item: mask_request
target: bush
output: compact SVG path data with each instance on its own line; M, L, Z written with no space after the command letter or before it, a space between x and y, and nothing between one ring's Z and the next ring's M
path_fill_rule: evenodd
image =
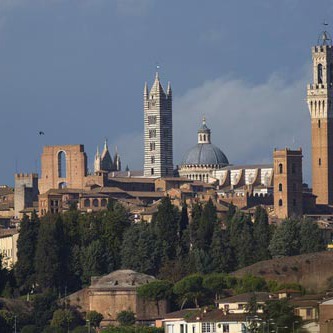
M38 333L41 331L36 327L38 326L32 325L27 325L25 326L21 329L21 333Z
M129 326L134 325L136 320L135 317L134 313L131 311L122 311L117 314L117 320L120 324L122 326Z

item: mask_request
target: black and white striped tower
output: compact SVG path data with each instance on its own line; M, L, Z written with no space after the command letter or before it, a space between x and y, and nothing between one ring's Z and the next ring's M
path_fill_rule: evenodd
M167 92L165 93L161 84L160 81L158 72L156 72L155 80L149 93L147 82L145 83L144 92L144 177L158 177L173 176L173 146L172 123L172 92L170 83L168 83Z

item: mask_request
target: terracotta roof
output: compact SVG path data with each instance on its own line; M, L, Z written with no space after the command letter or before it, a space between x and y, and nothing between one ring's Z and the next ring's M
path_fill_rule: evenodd
M95 188L89 192L96 193L125 193L125 191L117 187L98 187L100 188Z
M200 309L185 309L182 310L166 314L163 321L170 319L182 319L188 322L244 322L246 319L247 313L241 314L226 314L223 310L219 309L208 310Z
M19 233L17 229L13 228L8 229L4 229L0 228L0 238L2 238L14 235L15 234Z
M4 195L14 194L14 189L5 185L1 186L0 187L0 194L1 196Z
M159 177L161 178L156 178L155 181L158 180L163 180L171 182L186 182L191 183L194 181L192 180L191 180L185 177Z
M135 177L109 177L109 180L114 182L125 183L154 183L156 179L154 178Z
M138 197L157 198L161 198L165 196L164 193L165 192L157 192L139 191L127 191L128 194L133 197Z
M250 293L245 293L230 297L219 299L218 302L219 304L230 303L245 302L249 302L253 296L255 296L258 303L259 302L265 302L269 300L270 298L270 294L266 292L248 292Z

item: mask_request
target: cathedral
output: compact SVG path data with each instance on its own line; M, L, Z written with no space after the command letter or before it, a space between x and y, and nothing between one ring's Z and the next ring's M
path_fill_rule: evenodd
M94 163L94 172L96 173L101 171L108 172L117 171L121 171L121 163L120 156L119 156L117 148L114 156L113 160L112 160L108 147L107 140L105 140L104 145L104 147L102 152L100 155L99 148L98 146L97 149L95 156Z

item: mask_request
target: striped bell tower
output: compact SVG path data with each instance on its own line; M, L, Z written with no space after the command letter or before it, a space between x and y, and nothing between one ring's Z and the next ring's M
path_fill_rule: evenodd
M156 71L155 80L149 93L147 82L145 83L144 92L144 177L158 177L173 176L173 146L172 123L172 92L170 83L168 83L167 92L164 91L160 81L158 72Z

